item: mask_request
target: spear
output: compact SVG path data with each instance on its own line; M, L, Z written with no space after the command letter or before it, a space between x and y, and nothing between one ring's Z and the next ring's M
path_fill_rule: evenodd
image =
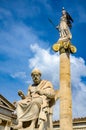
M49 21L53 26L57 31L56 26L49 17L48 19Z

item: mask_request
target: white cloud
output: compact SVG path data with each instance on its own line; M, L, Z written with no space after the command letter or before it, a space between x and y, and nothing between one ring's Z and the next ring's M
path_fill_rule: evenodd
M86 81L85 81L82 79L83 77L86 78L86 65L84 59L80 58L82 57L77 58L73 56L71 56L71 79L72 85L73 95L72 93L73 99L73 117L77 117L86 116L86 109L85 111L86 107L86 102L85 104L86 96L86 84L83 82L86 82Z
M24 79L26 78L26 73L24 72L17 72L13 74L11 74L12 79L13 78L17 78Z
M32 50L34 54L33 58L29 59L29 66L31 69L35 67L39 68L42 72L43 73L43 77L51 81L52 81L53 85L54 83L55 88L58 88L59 86L59 56L56 54L52 55L50 54L50 50L49 49L47 50L40 48L37 44L33 45L35 46L31 45L31 50Z
M81 79L81 77L86 77L86 67L84 59L80 57L78 58L77 58L73 56L71 56L71 75L72 85L73 83L74 87L77 87L77 83L80 88L80 84L78 83L82 82Z
M85 102L86 98L85 94L86 96L86 86L83 80L82 81L82 77L85 77L86 79L86 67L84 59L80 57L71 56L71 76L72 90L73 106L73 117L79 117L86 116L86 104ZM53 84L55 89L58 89L59 87L59 55L55 53L56 54L51 54L49 49L46 50L38 46L38 44L33 45L35 46L31 45L31 49L34 55L33 54L33 58L29 59L29 66L32 70L34 67L38 67L42 72L43 76L43 78L50 80ZM54 120L58 119L59 117L59 106L57 105L58 103L55 105L54 112Z

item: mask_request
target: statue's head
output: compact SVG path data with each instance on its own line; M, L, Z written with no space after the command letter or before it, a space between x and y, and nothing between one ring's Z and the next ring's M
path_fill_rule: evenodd
M62 15L65 15L66 13L66 11L63 6L62 11Z
M38 69L36 68L32 70L31 74L34 84L36 84L36 85L40 83L41 79L41 71Z

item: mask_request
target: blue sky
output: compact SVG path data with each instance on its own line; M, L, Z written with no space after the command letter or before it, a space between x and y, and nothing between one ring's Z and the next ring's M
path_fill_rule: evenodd
M11 102L16 101L20 99L17 94L17 90L23 90L26 95L28 86L32 83L32 82L30 74L33 68L37 67L41 70L43 74L42 78L50 80L53 84L55 89L59 89L59 54L52 51L51 46L58 40L59 36L59 34L57 30L49 23L48 18L52 20L55 25L58 25L61 15L62 6L63 7L69 12L72 17L74 21L73 26L71 31L72 33L72 37L73 37L71 41L77 48L77 53L72 55L71 56L71 80L72 88L73 110L73 118L76 117L85 117L86 115L86 101L85 103L86 97L86 58L85 54L86 50L86 45L85 41L86 35L86 1L84 0L77 0L79 1L71 0L16 0L0 0L0 93L4 96ZM59 118L59 105L58 101L54 108L54 120L60 119Z

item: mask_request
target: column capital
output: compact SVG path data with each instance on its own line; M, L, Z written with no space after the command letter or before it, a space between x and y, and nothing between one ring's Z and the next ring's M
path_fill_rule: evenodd
M56 42L52 47L52 49L56 52L58 52L59 50L60 54L63 53L67 53L65 52L72 53L76 53L77 50L75 46L71 44L73 43L70 42L70 40L60 40Z

